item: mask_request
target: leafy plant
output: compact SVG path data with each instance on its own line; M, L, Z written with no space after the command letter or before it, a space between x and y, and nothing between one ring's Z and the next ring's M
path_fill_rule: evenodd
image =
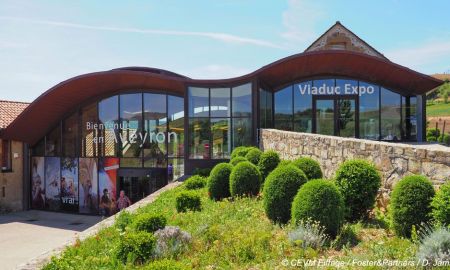
M252 147L244 146L240 146L235 148L234 149L231 154L230 159L232 159L239 156L241 157L245 157L248 152L252 149Z
M150 233L142 231L135 232L127 232L121 237L116 249L115 257L123 263L143 264L152 257L156 243L155 237Z
M163 215L159 214L144 213L144 214L137 215L132 224L133 228L136 230L140 231L144 231L152 233L160 229L164 228L167 222L166 218Z
M143 270L189 270L190 268L173 259L160 259L162 260L157 260L150 263L144 266Z
M260 157L258 164L259 171L261 172L263 183L265 179L269 174L269 173L277 167L280 161L280 159L278 153L274 151L270 150L269 151L263 152Z
M434 142L438 141L438 139L440 135L440 130L437 128L428 128L426 131L426 140L430 142Z
M421 241L417 255L417 259L421 261L427 260L431 265L442 262L450 261L450 229L444 227L440 227L436 229L429 229L422 234Z
M392 223L395 233L400 236L407 237L411 237L412 225L418 226L429 221L431 212L431 202L434 195L434 190L431 182L425 176L411 175L412 176L407 176L402 179L396 184L392 193L390 209L392 217Z
M242 162L236 165L232 170L230 177L230 193L232 197L241 196L253 196L258 194L260 187L261 179L261 175L257 167L250 162L246 161L247 162Z
M317 222L309 220L300 221L295 229L288 233L288 238L291 244L298 246L304 249L309 248L316 249L320 249L324 248L329 240L329 237L325 233L325 229Z
M262 151L260 149L256 148L252 148L252 149L248 151L248 152L245 156L246 159L255 165L258 165L259 159L260 161L260 157L262 153Z
M191 235L188 233L175 226L168 226L155 232L155 236L157 240L155 250L155 255L160 258L163 257L176 258L180 254L188 249L188 245L190 244L191 240Z
M360 223L354 224L352 224L346 223L342 228L341 230L334 241L333 241L332 245L336 250L340 250L344 248L351 248L357 245L360 241L358 237L358 232L360 229Z
M264 189L264 206L266 214L272 221L279 223L287 223L290 219L292 202L300 187L308 180L304 172L293 165L284 166L278 167L270 173L265 182Z
M449 225L450 225L450 183L441 186L439 190L434 197L431 204L432 206L432 215L434 220L437 224L442 226Z
M346 161L342 164L340 166L336 173L335 182L343 197L346 208L346 220L353 221L361 219L366 219L370 209L372 209L375 203L377 193L381 185L381 177L374 165L364 160L355 159Z
M230 160L230 164L234 166L235 166L240 163L243 162L249 161L244 157L240 156L236 156L238 157L235 157Z
M220 163L215 166L212 170L210 176L208 180L208 191L210 198L216 200L220 200L231 196L230 191L230 185L229 180L231 172L233 168L232 164L224 163Z
M178 194L176 198L176 208L178 212L187 212L188 210L195 211L201 211L201 199L199 195L196 192L192 191L183 191Z
M129 212L125 210L122 210L117 216L116 214L115 225L119 230L124 231L127 226L132 223L133 217L133 215Z
M320 164L315 160L311 158L307 157L302 157L292 161L292 164L296 166L305 173L309 181L310 180L315 179L319 179L323 177L322 170L321 172Z
M194 176L189 177L185 182L184 184L187 190L199 189L205 187L207 182L206 178L202 176L198 175L194 175Z

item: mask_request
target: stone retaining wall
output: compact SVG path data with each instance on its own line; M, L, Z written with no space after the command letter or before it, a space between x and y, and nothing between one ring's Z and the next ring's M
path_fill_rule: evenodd
M274 150L279 153L282 159L293 159L303 156L308 156L318 160L326 178L332 178L339 165L346 160L358 158L367 160L374 163L381 173L382 177L382 194L389 194L396 182L404 176L412 174L421 174L426 176L432 180L433 184L437 187L450 180L450 147L435 145L415 145L374 141L359 139L320 135L316 134L292 132L269 129L264 129L261 132L260 148L264 150Z

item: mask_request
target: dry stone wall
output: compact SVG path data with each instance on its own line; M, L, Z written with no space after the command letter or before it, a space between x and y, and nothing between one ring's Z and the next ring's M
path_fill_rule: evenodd
M404 176L414 174L421 174L426 176L432 180L433 184L437 187L450 180L450 147L431 145L415 145L374 141L350 138L345 138L306 133L293 132L270 129L263 129L261 133L260 147L264 150L274 150L279 153L281 158L290 160L295 159L301 156L307 156L317 160L320 164L326 178L332 178L339 165L346 160L358 158L367 160L374 163L379 170L382 176L382 183L381 196L387 196L390 192L395 184Z

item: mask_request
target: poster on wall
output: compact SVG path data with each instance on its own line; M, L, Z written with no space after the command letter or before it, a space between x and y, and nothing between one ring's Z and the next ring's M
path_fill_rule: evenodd
M58 211L61 209L60 190L61 185L60 178L60 158L56 157L46 157L45 160L45 201L46 209L54 211Z
M45 209L45 183L44 179L45 175L45 157L32 157L32 163L31 182L32 180L31 187L31 205L33 209Z
M116 199L117 193L116 189L117 177L117 171L119 167L119 158L103 158L99 160L99 188L100 196L99 213L103 216L110 216L116 212Z
M96 159L92 158L80 158L79 161L79 213L98 214L98 186L97 163Z
M67 211L74 212L78 211L78 158L61 158L61 188L60 193L62 210Z

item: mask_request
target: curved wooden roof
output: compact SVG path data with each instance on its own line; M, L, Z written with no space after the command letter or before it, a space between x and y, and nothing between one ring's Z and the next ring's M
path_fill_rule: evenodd
M405 95L416 95L423 94L444 82L383 59L365 54L348 51L316 51L297 54L274 62L246 75L234 78L219 80L196 80L168 71L158 69L134 67L116 69L108 71L91 73L75 77L60 83L44 93L33 102L2 132L1 137L22 141L33 144L41 138L63 117L74 110L81 104L108 95L112 95L120 91L134 89L146 89L163 90L168 93L178 95L184 95L188 85L221 86L232 86L251 81L258 81L273 89L277 89L286 84L315 77L338 76L354 78L381 85L394 90Z

